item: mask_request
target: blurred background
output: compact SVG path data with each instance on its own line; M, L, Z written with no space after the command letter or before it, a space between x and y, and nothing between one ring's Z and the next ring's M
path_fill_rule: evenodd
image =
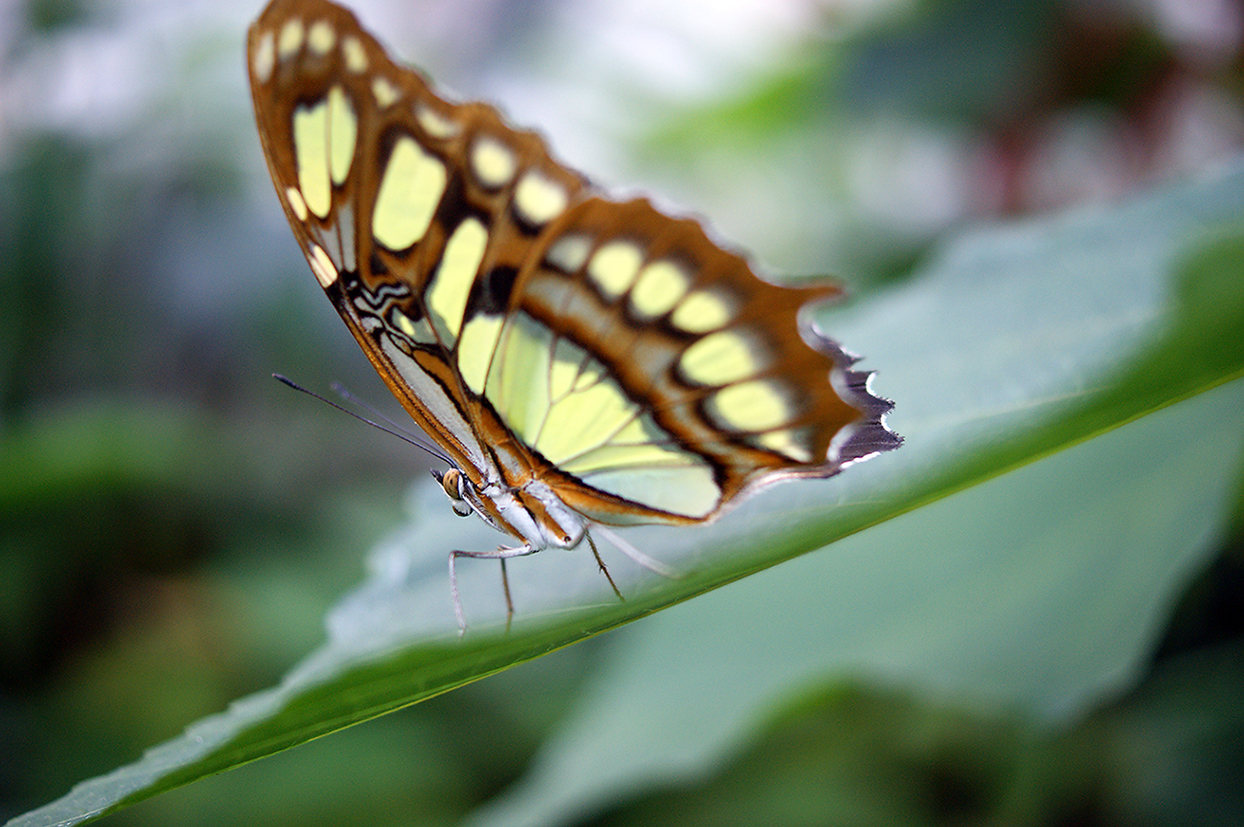
M335 379L387 410L397 409L309 275L272 191L253 124L243 62L244 32L260 5L236 0L0 0L0 608L0 785L0 816L16 815L124 762L241 696L269 686L322 640L322 613L361 576L363 554L403 518L408 487L426 475L424 458L269 379L277 370L319 390ZM556 156L608 187L653 192L677 209L692 208L778 273L837 273L860 295L901 283L937 240L973 224L1121 200L1146 187L1187 179L1235 157L1244 143L1243 7L1228 0L732 0L728 2L357 0L354 11L389 47L460 97L486 99L550 138ZM1152 675L1134 693L1054 731L1007 711L961 708L897 688L845 682L816 691L797 687L735 763L697 789L644 795L597 818L597 823L712 822L725 801L773 816L760 792L829 776L864 824L880 777L920 790L909 823L991 823L999 796L1016 795L999 767L1027 778L1030 798L1009 823L1237 823L1243 813L1244 715L1218 708L1196 733L1161 730L1153 710L1198 704L1197 692L1241 686L1238 660L1244 581L1240 521L1214 563L1188 588L1155 646ZM107 823L334 822L452 824L520 776L591 670L609 658L609 636L121 813Z

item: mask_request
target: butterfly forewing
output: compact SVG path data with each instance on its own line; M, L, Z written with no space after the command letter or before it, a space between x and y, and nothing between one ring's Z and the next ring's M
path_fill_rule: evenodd
M704 521L755 486L786 477L826 477L853 461L899 444L882 421L891 404L870 394L849 356L802 319L807 305L837 294L836 287L783 288L757 278L746 259L715 244L695 220L666 216L645 200L611 201L577 173L553 161L539 136L510 127L492 106L454 103L434 93L420 73L395 64L349 12L324 0L275 0L250 30L249 68L260 133L276 188L313 271L371 361L419 425L441 445L478 490L515 491L538 522L564 504L589 520L607 523ZM494 513L493 524L539 544Z
M506 222L494 220L511 196L491 180L477 186L458 160L467 155L474 135L508 132L494 109L481 105L454 106L432 94L425 80L412 70L395 66L349 11L327 2L273 2L251 29L249 48L251 83L261 138L277 190L314 273L372 362L421 427L447 448L457 463L470 473L487 462L457 368L458 337L469 301L489 310L521 258L523 243ZM578 177L553 165L536 137L512 133L515 165L521 152L527 165L548 170L568 195L582 186ZM475 154L495 177L502 162L485 148Z

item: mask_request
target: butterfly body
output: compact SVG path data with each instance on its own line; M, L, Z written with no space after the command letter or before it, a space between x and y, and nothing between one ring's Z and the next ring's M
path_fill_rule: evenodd
M349 11L325 0L273 0L249 31L248 65L260 137L280 200L315 276L379 374L452 468L439 478L458 514L473 512L520 543L482 556L506 556L580 544L591 525L704 523L759 487L791 477L823 478L900 442L882 421L892 405L867 390L868 374L850 370L855 360L807 321L805 306L840 294L837 286L781 287L758 278L745 258L712 242L697 220L666 216L645 199L613 201L581 175L553 160L539 135L511 127L491 105L452 102L437 94L418 71L394 63Z

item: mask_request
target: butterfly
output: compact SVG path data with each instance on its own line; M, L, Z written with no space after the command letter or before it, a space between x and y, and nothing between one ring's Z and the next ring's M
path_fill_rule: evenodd
M842 292L833 284L785 288L760 279L744 256L716 244L696 219L666 215L645 199L613 200L583 176L554 160L540 135L512 127L492 105L449 101L418 71L394 62L351 12L326 0L272 0L248 32L248 69L261 144L281 203L316 279L383 380L431 442L426 448L450 467L434 473L458 515L475 514L514 541L490 551L452 551L449 556L451 591L460 632L466 627L454 569L458 557L499 558L509 614L514 614L504 561L549 548L576 548L585 538L619 598L588 530L595 531L649 568L663 569L605 527L648 523L697 524L712 520L756 489L781 480L826 477L902 442L883 421L893 404L870 392L870 374L851 369L857 360L817 329L806 308Z

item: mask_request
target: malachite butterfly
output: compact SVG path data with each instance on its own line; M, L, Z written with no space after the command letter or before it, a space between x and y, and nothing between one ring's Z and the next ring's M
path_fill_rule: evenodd
M351 12L326 0L273 0L249 31L248 66L259 133L278 196L314 275L373 365L450 469L435 473L457 514L475 514L514 540L498 550L450 552L451 584L459 627L466 628L453 567L458 556L501 559L528 555L546 548L576 548L593 529L643 564L663 569L604 527L646 523L695 524L710 521L751 492L780 480L830 477L849 465L895 447L902 441L883 422L893 404L872 394L869 374L851 369L856 359L823 334L809 318L807 307L840 294L836 285L782 287L759 278L746 258L713 242L695 219L667 216L645 199L613 200L583 176L553 159L540 135L511 127L492 105L447 101L418 71L394 62Z

